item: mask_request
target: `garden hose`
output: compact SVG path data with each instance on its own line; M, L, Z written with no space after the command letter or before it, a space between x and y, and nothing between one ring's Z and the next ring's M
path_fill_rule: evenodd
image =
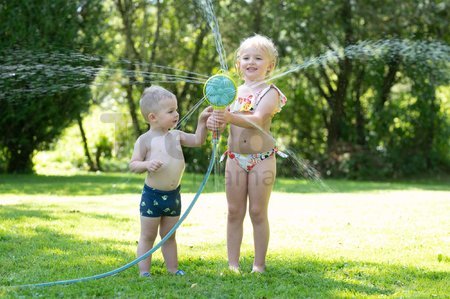
M59 285L64 285L93 280L99 279L111 276L119 273L135 265L148 257L161 247L173 234L183 222L189 214L196 203L205 186L213 168L215 163L215 159L217 152L217 148L218 142L214 138L212 144L212 152L209 165L206 173L192 201L184 213L173 227L160 241L160 242L147 252L141 256L123 266L118 268L101 274L85 277L74 279L49 282L32 284L18 285L13 287L23 288L32 287L43 287Z

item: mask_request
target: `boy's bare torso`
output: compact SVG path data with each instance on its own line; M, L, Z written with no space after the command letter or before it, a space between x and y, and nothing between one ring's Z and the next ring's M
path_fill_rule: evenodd
M173 130L162 136L153 136L150 132L144 136L143 142L148 150L145 159L146 161L153 160L158 160L162 162L162 166L156 171L147 173L146 184L151 187L160 190L168 191L176 189L180 183L185 167L185 162L179 138L179 131Z

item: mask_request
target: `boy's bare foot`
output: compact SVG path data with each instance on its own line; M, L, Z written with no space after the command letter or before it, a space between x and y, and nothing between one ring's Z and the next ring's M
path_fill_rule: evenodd
M176 269L178 270L172 271L170 271L168 270L169 273L173 275L180 276L184 276L185 274L186 273L182 270Z

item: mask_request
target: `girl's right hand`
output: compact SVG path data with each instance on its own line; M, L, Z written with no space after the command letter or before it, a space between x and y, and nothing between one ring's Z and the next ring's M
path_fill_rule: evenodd
M216 131L219 130L220 132L223 131L226 125L223 115L224 112L219 110L214 110L213 114L209 117L206 124L208 129L212 131Z
M150 172L155 172L159 169L160 169L163 164L161 161L157 160L149 160L147 164L147 170Z

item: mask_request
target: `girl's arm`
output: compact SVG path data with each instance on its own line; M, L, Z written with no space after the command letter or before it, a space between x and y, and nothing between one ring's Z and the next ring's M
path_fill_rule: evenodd
M180 142L182 146L191 147L199 147L206 141L207 133L207 129L206 124L207 120L212 113L214 107L210 106L203 110L199 117L199 118L195 134L187 133L180 130Z
M144 141L141 135L137 140L135 144L132 157L130 162L129 167L131 171L137 173L141 173L146 171L150 172L154 172L158 170L162 166L162 162L157 160L151 160L147 161L145 160L147 153L147 148Z
M257 108L254 113L250 114L237 114L226 111L225 112L223 117L226 123L230 123L237 126L245 128L261 128L267 121L271 120L278 109L279 93L274 89L270 89L264 96L261 100Z

